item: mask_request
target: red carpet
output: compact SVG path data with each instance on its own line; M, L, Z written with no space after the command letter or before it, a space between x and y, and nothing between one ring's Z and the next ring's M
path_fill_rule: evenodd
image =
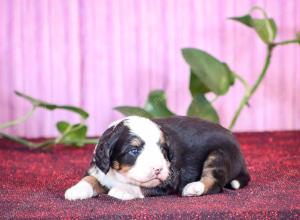
M65 189L77 182L84 173L85 169L88 165L94 146L89 146L83 149L74 149L59 147L50 153L29 151L25 148L4 140L0 140L0 171L1 175L0 184L0 219L14 218L92 218L103 219L116 218L120 219L141 218L151 219L155 218L168 219L176 218L187 219L195 218L218 219L240 218L263 219L300 219L300 131L295 132L249 133L236 134L242 146L252 179L249 186L237 191L227 190L221 194L198 197L183 198L178 196L156 197L130 201L119 201L104 195L97 198L73 202L64 200L63 196Z

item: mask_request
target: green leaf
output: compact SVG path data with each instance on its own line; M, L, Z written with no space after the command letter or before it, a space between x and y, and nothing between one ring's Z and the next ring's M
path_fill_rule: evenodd
M217 123L219 122L219 118L217 113L211 104L206 98L204 95L198 95L194 97L189 107L187 114L188 116L197 117L213 122Z
M168 109L167 104L166 96L164 92L165 91L159 90L153 90L155 91L151 91L145 104L144 109L148 112L155 117L167 117L175 115Z
M223 64L227 70L227 75L228 73L227 78L228 76L230 86L234 85L236 77L235 76L235 75L230 69L226 63L223 63Z
M71 111L80 115L82 118L87 119L89 116L89 114L81 108L75 107L76 106L63 105L59 105L61 106L56 105L56 109L62 109Z
M229 19L237 21L249 27L252 27L252 19L251 15L247 14L246 15L238 17L230 17Z
M299 44L300 44L300 32L297 32L296 34L296 38Z
M79 114L81 117L85 119L89 117L89 115L87 112L80 108L74 106L64 105L57 105L45 102L41 100L36 99L21 93L17 91L15 91L15 94L31 102L32 104L32 105L50 110L61 109L68 110L75 113Z
M214 57L204 51L198 49L192 48L186 48L182 49L182 53L185 60L190 66L193 72L204 85L211 91L219 95L225 94L228 90L231 84L232 80L230 76L230 71L227 65L221 62Z
M114 109L120 112L124 115L127 116L133 116L131 115L139 116L147 118L153 118L153 117L150 113L143 109L139 107L127 106L117 106L119 107L115 107Z
M166 117L174 115L168 108L166 102L166 97L164 91L160 90L155 90L150 93L146 102L145 105L144 109L139 107L127 106L123 106L115 107L114 109L120 112L126 116L129 116L134 115L148 118L159 117Z
M197 76L196 73L195 75L191 69L190 74L190 80L189 87L191 95L194 96L198 94L204 94L210 91L205 85Z
M57 122L56 126L58 130L61 134L63 133L71 126L68 122L64 121L60 121L58 122Z
M275 38L277 33L277 29L276 24L273 19L253 19L253 26L256 32L262 40L266 43L272 43Z
M68 144L69 145L74 145L78 147L80 147L84 145L84 141L86 137L87 131L88 129L86 125L78 124L74 124L76 125L73 125L70 131L65 135L63 139L64 143Z
M277 28L276 24L274 20L270 18L256 19L251 16L252 15L247 14L247 15L239 17L233 17L229 19L235 20L249 27L254 29L259 36L263 42L268 43L266 44L273 42L276 37L277 33Z

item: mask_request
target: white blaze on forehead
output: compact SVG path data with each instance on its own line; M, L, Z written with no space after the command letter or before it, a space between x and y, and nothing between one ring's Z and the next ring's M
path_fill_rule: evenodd
M153 122L150 120L146 118L135 116L128 116L124 121L124 125L125 125L129 128L130 132L140 137L143 141L153 143L158 143L160 139L161 135L161 131L157 125Z
M144 143L143 149L137 158L135 163L126 175L131 179L135 180L143 186L148 187L154 187L160 184L160 180L166 180L169 174L169 163L164 157L159 145L159 141L161 137L162 132L157 124L146 118L139 117L135 116L130 116L132 117L128 117L123 121L124 125L128 127L130 132L135 135L142 139ZM161 172L157 177L154 171L159 169Z

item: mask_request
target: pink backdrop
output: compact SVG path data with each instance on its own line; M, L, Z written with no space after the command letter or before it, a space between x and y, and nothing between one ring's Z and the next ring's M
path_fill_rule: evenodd
M226 18L232 16L245 14L252 5L263 6L278 23L278 40L293 38L296 31L300 29L300 1L296 0L283 1L275 0L230 1L168 0L85 0L0 0L0 123L20 116L30 109L30 105L13 95L13 91L18 90L50 102L83 106L90 114L90 135L99 135L109 122L121 116L111 109L118 105L142 105L150 89L166 89L169 104L173 111L184 114L190 101L188 90L188 67L181 56L180 47L197 47L205 50L228 63L234 70L252 82L262 68L265 51L263 43L256 37L254 32ZM288 46L275 49L271 67L263 84L251 102L251 108L244 110L235 130L263 130L300 129L300 100L299 96L300 80L300 46ZM54 123L60 119L69 119L76 122L76 116L70 116L61 110L52 114L41 109L26 126L13 129L15 133L32 137L55 135ZM227 126L242 95L243 89L241 85L236 85L227 96L219 99L215 104L221 116L223 125Z

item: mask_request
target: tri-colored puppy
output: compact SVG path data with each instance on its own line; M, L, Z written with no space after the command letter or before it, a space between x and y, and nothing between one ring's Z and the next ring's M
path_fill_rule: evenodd
M201 119L181 116L162 119L155 119L151 120L141 117L131 116L113 123L103 134L95 148L92 160L84 178L65 192L65 198L69 200L87 199L106 192L113 197L124 200L171 194L179 194L183 196L197 196L222 192L223 187L237 189L246 186L250 179L239 145L230 132L219 125Z

